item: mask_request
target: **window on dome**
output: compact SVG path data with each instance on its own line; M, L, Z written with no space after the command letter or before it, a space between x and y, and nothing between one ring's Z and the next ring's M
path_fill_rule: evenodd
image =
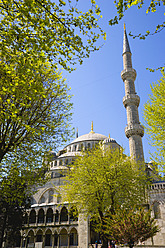
M81 151L83 151L83 147L84 147L82 143L81 145Z
M68 159L66 159L65 162L66 165L68 165Z

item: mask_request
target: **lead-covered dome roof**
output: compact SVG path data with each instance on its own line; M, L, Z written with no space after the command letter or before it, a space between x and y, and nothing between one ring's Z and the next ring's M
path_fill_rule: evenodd
M90 133L80 136L73 141L72 140L71 144L80 142L85 141L90 141L94 140L101 141L107 139L108 137L104 135L93 132L90 132Z

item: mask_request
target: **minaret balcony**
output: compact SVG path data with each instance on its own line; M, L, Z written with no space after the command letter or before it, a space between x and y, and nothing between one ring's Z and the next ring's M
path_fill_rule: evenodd
M131 79L129 80L131 80L135 81L136 77L136 70L132 68L126 68L128 69L124 69L121 73L121 77L123 81Z
M131 124L126 126L125 130L125 134L127 138L128 138L134 135L138 135L142 137L144 136L144 129L142 125L135 123L136 124Z
M123 97L123 104L125 108L129 105L136 105L138 108L140 101L140 97L138 95L134 94L129 94Z

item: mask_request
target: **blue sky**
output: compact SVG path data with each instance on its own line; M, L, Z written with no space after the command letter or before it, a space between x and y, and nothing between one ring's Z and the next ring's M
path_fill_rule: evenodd
M116 10L112 0L99 0L98 4L101 8L103 17L100 23L101 26L107 34L107 39L103 47L98 51L92 54L89 59L85 59L82 65L77 65L77 70L69 74L64 72L68 84L71 88L71 93L73 96L72 101L74 105L73 110L73 117L72 126L79 129L79 136L84 134L90 132L91 122L92 120L94 124L94 131L108 136L109 135L125 148L126 154L129 154L129 145L128 140L125 136L124 130L127 122L126 117L126 111L123 105L122 100L125 94L124 89L124 84L121 78L120 74L123 69L122 51L123 45L123 23L126 23L127 35L130 31L134 34L144 33L148 30L154 31L154 27L164 21L163 7L159 7L158 11L154 13L145 14L145 8L138 10L136 5L126 12L124 17L119 24L112 27L108 25L108 20L114 17L116 13ZM135 86L137 93L140 97L139 116L142 123L144 122L143 117L143 106L148 99L148 95L151 93L150 88L150 83L157 81L161 77L161 73L159 71L152 73L146 70L147 67L157 68L158 67L164 65L165 49L164 50L165 38L165 30L156 35L150 36L145 40L133 39L132 37L128 37L132 55L133 67L137 72L137 77L135 82ZM146 161L150 161L149 151L153 152L153 148L148 144L147 135L145 134L143 138L143 143L145 159ZM80 0L84 8L89 2L89 0Z

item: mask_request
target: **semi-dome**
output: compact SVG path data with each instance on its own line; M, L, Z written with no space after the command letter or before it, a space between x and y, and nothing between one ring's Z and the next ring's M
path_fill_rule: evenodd
M104 145L106 143L117 143L115 139L111 138L107 138L103 141Z
M90 132L90 133L80 136L73 141L72 140L71 144L84 141L90 141L94 140L101 141L107 139L108 137L104 135L93 132Z

